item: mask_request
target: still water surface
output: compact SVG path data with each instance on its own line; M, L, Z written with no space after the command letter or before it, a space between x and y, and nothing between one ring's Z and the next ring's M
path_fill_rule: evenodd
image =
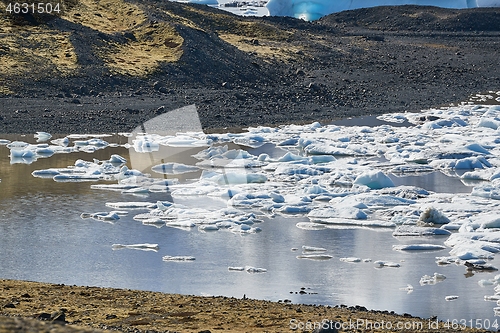
M79 217L81 213L92 213L112 210L105 206L105 202L173 200L168 193L156 193L144 198L122 194L118 192L93 190L89 182L75 183L58 183L51 180L31 177L31 172L35 170L73 165L76 160L108 159L113 154L119 154L130 161L129 150L124 148L108 148L91 153L57 154L48 159L41 159L31 164L10 164L8 148L0 145L0 278L29 280L57 283L125 288L198 295L220 295L264 299L276 301L288 299L296 303L336 305L362 305L370 309L387 310L424 317L437 316L442 320L483 319L495 320L493 309L497 304L484 301L484 296L493 294L492 286L484 288L477 284L479 280L493 278L497 273L479 273L467 278L463 266L450 265L442 268L435 264L435 256L447 256L449 249L444 250L413 253L393 251L391 245L421 243L442 244L446 238L394 238L390 228L367 229L359 228L330 229L311 231L295 227L296 222L309 222L306 217L288 216L264 217L259 226L263 232L246 236L224 231L217 232L187 231L164 226L160 228L144 225L132 219L132 213L112 224ZM417 185L426 189L442 192L470 192L471 188L465 185L458 179L437 172L423 176L402 178L390 175L397 184ZM303 245L325 248L332 259L320 261L297 259ZM339 260L344 257L390 261L402 264L400 268L376 268L373 262L347 263ZM114 243L128 244L145 243L158 243L159 252L124 249L112 250ZM199 207L226 207L226 201L204 197L188 199ZM431 275L435 272L446 275L447 279L435 285L420 285L419 280L424 274ZM232 272L227 267L246 265L268 269L266 273ZM188 255L197 258L192 262L162 262L164 255ZM2 136L7 139L34 142L31 136ZM126 143L128 138L117 136L105 140L120 144ZM454 302L444 301L447 295L459 295ZM400 290L410 284L415 288L412 293ZM495 259L491 263L498 267L500 263ZM299 294L300 288L305 288L306 294ZM180 160L189 158L190 150Z

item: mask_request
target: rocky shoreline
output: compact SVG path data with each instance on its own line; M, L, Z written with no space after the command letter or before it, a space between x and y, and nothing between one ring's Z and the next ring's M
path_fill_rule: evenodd
M339 328L341 332L420 332L424 333L447 332L456 332L456 329L446 328L444 322L438 322L436 318L419 318L406 314L399 315L388 311L372 311L360 306L351 307L341 306L323 306L296 304L283 300L277 302L218 296L203 297L124 289L89 287L10 280L0 280L0 332L100 332L104 330L139 333L174 332L192 332L201 333L225 331L236 332L310 332L320 326ZM486 332L465 327L461 332Z

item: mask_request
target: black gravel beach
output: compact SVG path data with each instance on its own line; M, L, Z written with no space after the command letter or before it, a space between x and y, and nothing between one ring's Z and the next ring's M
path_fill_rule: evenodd
M4 59L0 64L0 133L31 133L38 131L57 133L103 133L127 131L164 112L189 105L195 105L204 130L318 121L328 122L334 119L392 112L416 111L465 101L474 94L500 90L498 51L500 47L500 8L483 8L460 10L413 6L383 7L356 10L333 14L314 22L282 17L244 18L205 6L151 1L124 2L109 0L110 6L95 8L83 2L60 18L43 21L2 18L0 57Z

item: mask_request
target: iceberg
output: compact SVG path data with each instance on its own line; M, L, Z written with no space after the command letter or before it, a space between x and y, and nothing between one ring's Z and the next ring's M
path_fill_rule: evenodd
M481 7L496 7L500 6L499 0L373 0L369 1L365 0L270 0L266 6L271 16L289 16L308 21L316 20L326 15L340 11L379 6L400 5L413 5L434 6L446 8L454 8L459 9Z

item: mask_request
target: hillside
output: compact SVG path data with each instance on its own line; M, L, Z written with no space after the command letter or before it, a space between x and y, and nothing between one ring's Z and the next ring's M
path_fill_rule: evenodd
M203 126L208 129L294 122L321 121L360 114L411 111L466 99L469 95L490 90L500 90L500 72L498 68L498 52L500 37L500 8L459 10L409 6L362 9L329 15L316 22L307 22L285 17L245 18L205 6L181 4L169 1L140 0L82 0L57 18L36 21L21 17L9 18L5 12L5 5L0 1L0 133L29 133L40 130L63 133L74 132L110 132L130 130L161 112L192 104L197 106Z

